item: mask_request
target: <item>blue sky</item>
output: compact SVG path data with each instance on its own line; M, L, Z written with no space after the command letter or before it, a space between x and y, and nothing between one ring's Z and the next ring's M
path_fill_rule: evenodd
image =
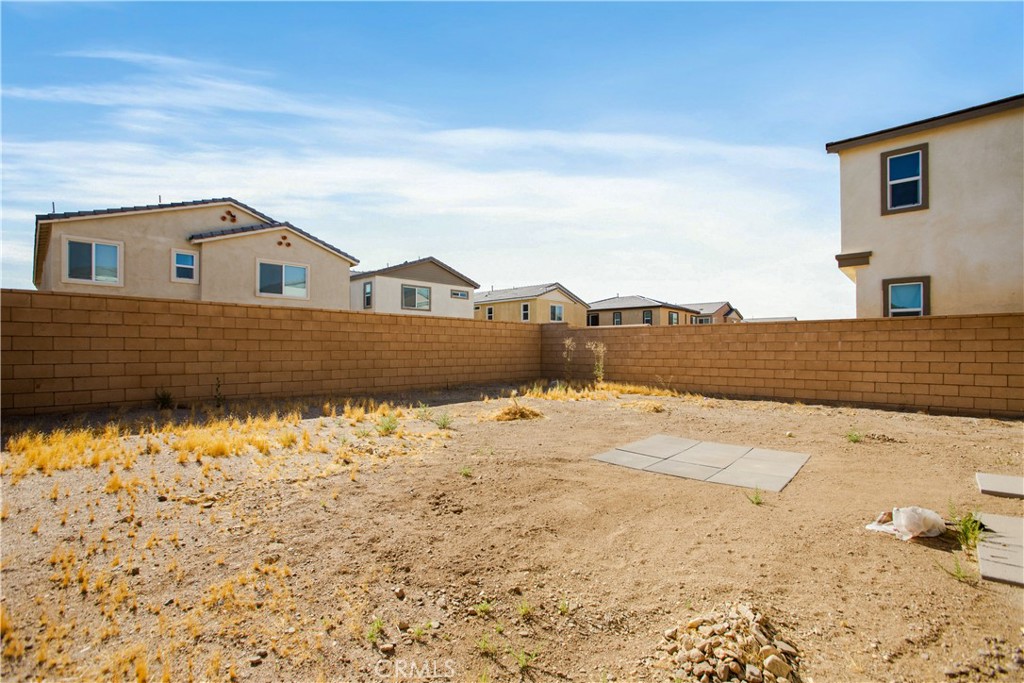
M838 158L824 153L825 143L1024 92L1024 3L508 3L2 3L2 286L29 289L35 213L64 211L231 196L324 238L373 268L433 254L489 288L560 281L587 301L633 293L679 303L728 299L748 317L796 315L803 319L853 316L855 288L834 265L839 246Z

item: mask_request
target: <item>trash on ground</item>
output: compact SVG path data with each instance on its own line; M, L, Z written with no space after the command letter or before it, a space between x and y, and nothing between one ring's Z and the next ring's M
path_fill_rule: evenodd
M870 524L866 525L865 529L891 534L905 541L918 537L932 537L941 535L945 530L945 522L939 514L929 509L913 506L902 508L894 508L890 511L884 511Z

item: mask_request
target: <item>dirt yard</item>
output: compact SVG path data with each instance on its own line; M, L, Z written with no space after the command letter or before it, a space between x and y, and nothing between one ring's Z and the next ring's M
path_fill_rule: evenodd
M125 429L74 431L99 424L96 416L82 417L54 437L55 424L4 423L2 548L3 680L56 679L315 681L471 680L669 681L663 632L726 603L740 600L758 610L800 655L795 682L1021 680L1024 590L978 580L977 564L950 536L908 543L863 529L881 510L919 504L950 518L950 509L1024 516L1023 502L979 495L974 482L975 471L1022 473L1022 423L805 405L606 393L602 400L517 399L543 417L503 422L491 419L510 399L481 400L479 390L403 397L400 410L373 412L316 403L277 406L278 417L232 423L215 415L207 430L186 424L204 415L182 411L127 412L114 416ZM623 469L591 460L592 455L657 433L806 453L811 459L782 493L754 491ZM16 437L32 427L51 437Z

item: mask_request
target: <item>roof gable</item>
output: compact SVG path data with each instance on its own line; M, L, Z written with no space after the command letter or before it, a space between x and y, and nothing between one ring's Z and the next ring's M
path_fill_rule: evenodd
M646 308L659 308L663 307L683 310L692 313L699 313L699 311L690 307L657 300L638 295L631 295L627 296L617 296L593 302L589 304L591 310L601 311L602 310L618 310Z
M472 280L434 257L426 257L413 261L408 261L394 266L390 266L380 269L352 274L352 280L363 279L381 275L393 276L404 275L412 279L428 282L437 282L443 284L463 285L476 289L480 287L479 283Z
M589 309L589 305L558 282L543 284L478 292L474 298L474 303L479 304L530 299L534 299L555 290L562 292L567 297L585 307Z
M274 222L255 225L234 227L194 234L189 237L190 243L201 243L227 239L255 234L268 231L277 231L284 230L289 231L347 261L352 265L358 264L358 260L338 248L287 222Z

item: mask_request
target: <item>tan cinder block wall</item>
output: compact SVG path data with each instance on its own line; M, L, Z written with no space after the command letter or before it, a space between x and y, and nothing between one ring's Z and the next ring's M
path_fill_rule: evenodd
M543 325L543 375L560 379L565 373L563 338L574 337L576 348L571 370L574 378L589 379L593 377L593 354L585 348L589 340L606 344L605 380L655 385L666 384L679 390L717 396L863 405L943 413L1013 417L1024 417L1024 314L962 316L660 327L596 327L573 329L555 325Z
M356 312L12 290L1 290L0 301L0 408L10 414L72 411L110 406L152 403L157 389L168 389L178 401L212 399L219 378L221 394L227 398L366 393L533 379L540 375L541 326L535 325L393 315L372 315Z

